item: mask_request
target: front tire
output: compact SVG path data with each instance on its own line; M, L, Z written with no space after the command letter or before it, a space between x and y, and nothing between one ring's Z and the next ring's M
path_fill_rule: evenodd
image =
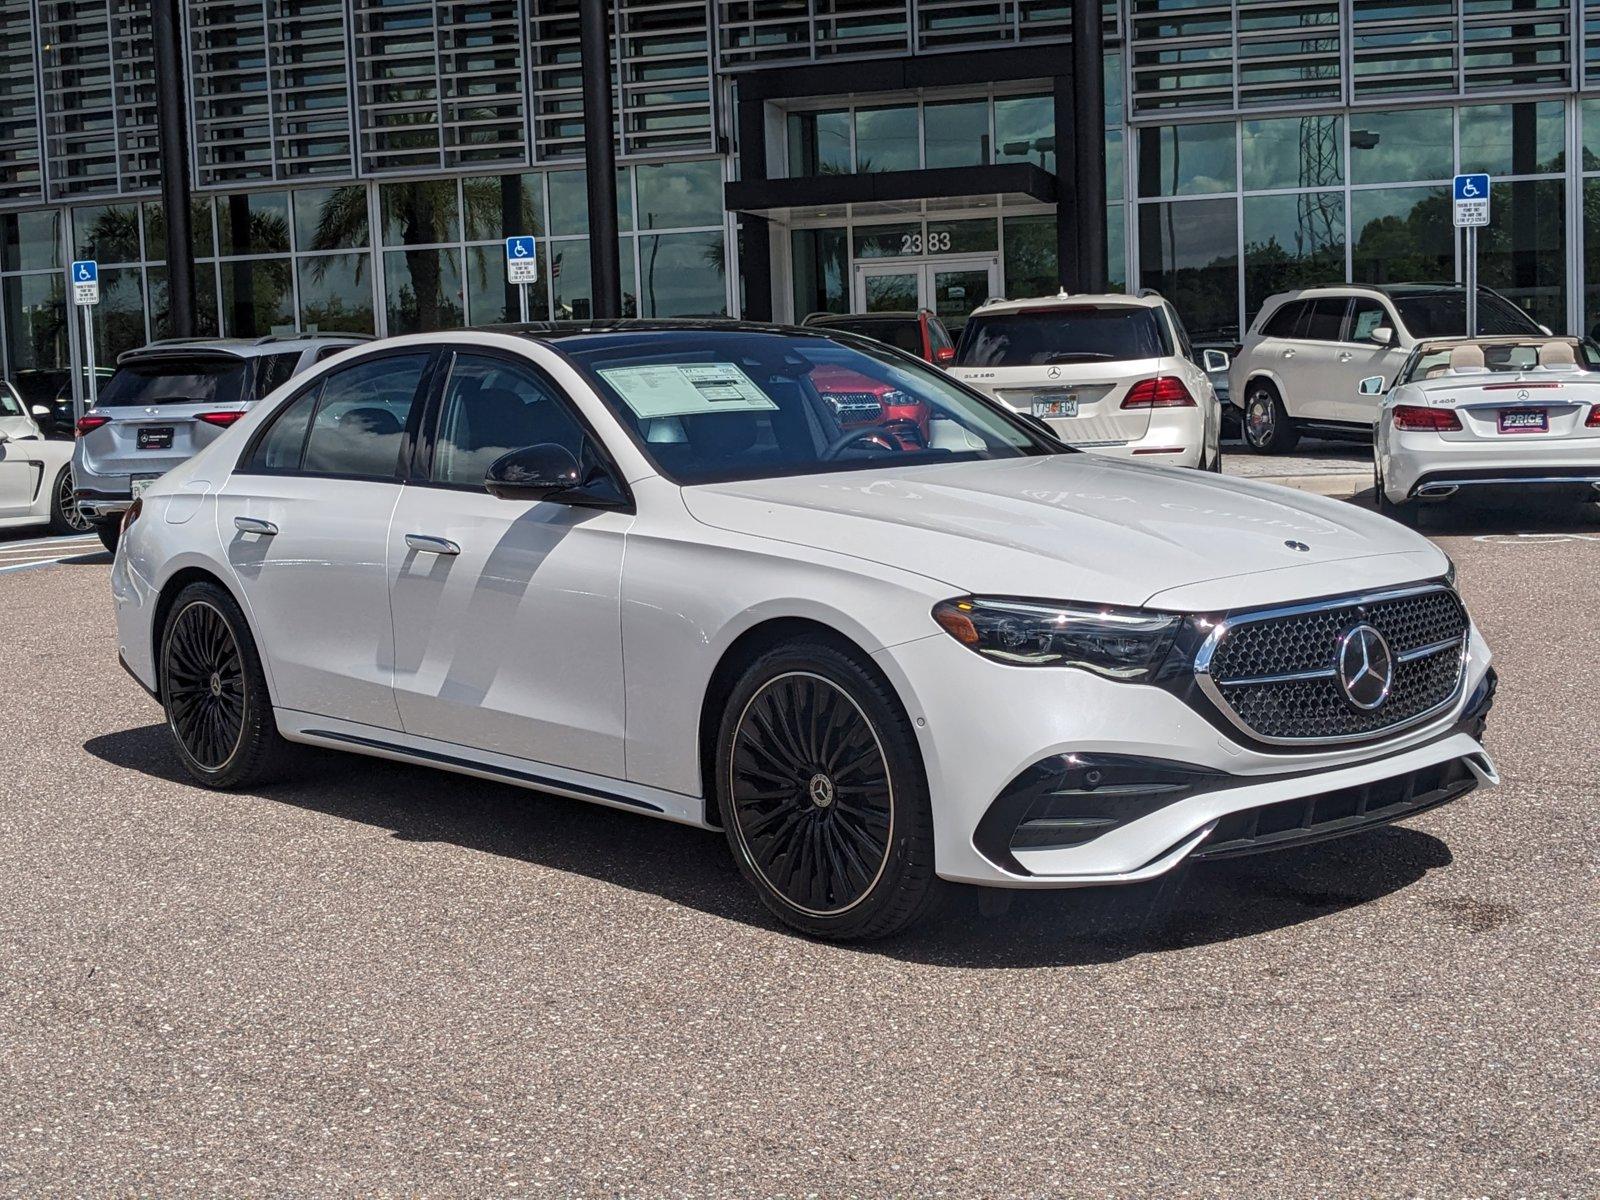
M91 527L91 522L79 507L76 498L70 464L63 465L57 475L52 492L49 527L51 532L59 535L87 533Z
M229 593L214 583L198 582L185 587L171 604L161 635L159 658L159 693L179 759L191 778L205 787L219 789L244 787L271 777L280 767L288 748L277 729L260 659L242 612Z
M717 746L715 789L723 826L736 863L768 908L789 926L816 937L843 941L882 937L901 931L923 914L936 889L931 809L924 769L911 725L891 688L857 656L825 640L806 638L769 650L750 664L732 691L721 720Z
M120 517L107 521L95 521L95 530L105 549L114 555L120 539L121 526Z
M1251 383L1247 392L1242 421L1244 440L1252 451L1265 455L1288 453L1298 444L1300 434L1276 390L1268 384L1258 381Z

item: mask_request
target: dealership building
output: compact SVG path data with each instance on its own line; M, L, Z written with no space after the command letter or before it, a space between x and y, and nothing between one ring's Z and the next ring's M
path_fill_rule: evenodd
M1600 3L1568 0L1119 0L1091 15L1048 0L710 0L483 0L0 0L0 368L28 392L57 388L87 362L84 330L69 306L68 261L98 260L102 287L93 330L97 361L177 330L252 336L303 328L389 334L515 319L520 298L505 280L503 238L536 234L541 278L528 297L535 318L733 314L790 321L813 311L930 307L956 326L982 299L1098 287L1153 288L1172 299L1198 343L1234 343L1269 293L1314 282L1460 279L1463 267L1448 189L1456 171L1492 173L1493 222L1479 240L1480 276L1558 331L1585 332L1600 321ZM615 189L587 186L606 115L613 120ZM167 259L169 223L185 252Z

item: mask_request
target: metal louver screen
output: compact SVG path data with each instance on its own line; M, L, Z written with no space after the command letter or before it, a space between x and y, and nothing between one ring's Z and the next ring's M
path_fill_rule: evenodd
M38 64L38 40L33 20L33 5L26 0L7 0L0 4L0 200L39 200L43 196L37 72Z

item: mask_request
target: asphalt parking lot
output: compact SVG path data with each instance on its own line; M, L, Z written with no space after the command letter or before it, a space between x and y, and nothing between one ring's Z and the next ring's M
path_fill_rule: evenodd
M34 554L29 539L0 539L0 669L5 760L0 792L0 1193L11 1195L533 1195L1594 1196L1597 1192L1597 804L1600 800L1600 509L1544 507L1513 511L1465 505L1430 515L1424 529L1457 558L1465 598L1495 650L1503 684L1487 741L1506 783L1403 825L1314 848L1193 868L1160 887L1020 896L999 914L958 892L937 918L898 940L858 948L813 944L779 928L740 883L720 838L608 810L376 760L307 752L291 780L258 791L218 796L182 782L157 708L116 666L105 555L87 546Z

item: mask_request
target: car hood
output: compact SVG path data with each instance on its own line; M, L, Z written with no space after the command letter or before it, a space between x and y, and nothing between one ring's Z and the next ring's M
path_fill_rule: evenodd
M829 551L923 575L965 592L1209 610L1348 592L1441 575L1447 558L1423 538L1392 521L1344 503L1265 484L1082 454L901 467L685 487L684 502L695 519L716 528Z

